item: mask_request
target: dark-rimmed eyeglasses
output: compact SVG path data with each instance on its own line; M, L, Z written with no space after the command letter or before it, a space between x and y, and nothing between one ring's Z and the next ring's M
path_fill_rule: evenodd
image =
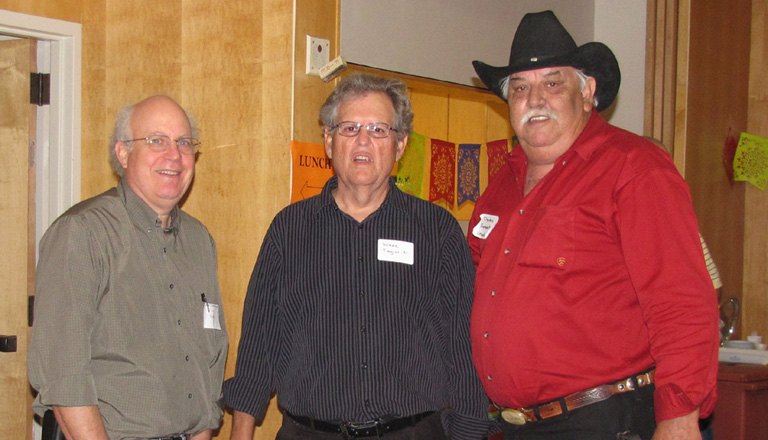
M391 131L397 132L396 129L385 123L378 122L365 125L350 121L343 121L330 128L329 133L336 130L339 135L347 137L354 137L358 135L363 127L367 130L369 136L373 138L385 138L389 136Z
M140 138L120 141L125 142L145 141L151 150L157 152L161 152L166 150L170 147L172 143L175 143L181 154L193 155L198 152L198 147L201 143L198 139L190 137L180 137L176 139L171 139L169 136L160 134L155 134Z

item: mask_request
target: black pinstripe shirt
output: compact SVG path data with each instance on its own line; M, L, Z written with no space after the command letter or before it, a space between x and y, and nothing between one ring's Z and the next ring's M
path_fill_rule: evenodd
M474 270L467 244L455 219L443 208L401 192L391 180L388 194L382 206L361 223L339 210L330 191L337 187L336 177L330 179L319 196L289 206L276 216L264 240L247 292L235 376L224 383L224 398L232 408L262 418L273 390L277 392L279 404L290 413L327 421L366 421L387 416L399 417L447 408L443 421L454 439L482 438L487 428L487 400L472 364L468 331L473 288Z

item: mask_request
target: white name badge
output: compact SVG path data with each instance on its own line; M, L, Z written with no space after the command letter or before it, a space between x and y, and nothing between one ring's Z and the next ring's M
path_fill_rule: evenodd
M203 320L204 328L208 329L212 329L221 330L219 318L219 306L216 304L211 304L206 301L203 305Z
M475 226L472 231L472 234L476 237L482 239L486 239L491 232L498 223L499 217L495 215L487 214L480 214L480 220Z
M382 261L386 261L413 265L414 261L414 243L396 240L382 239L378 239L378 260Z

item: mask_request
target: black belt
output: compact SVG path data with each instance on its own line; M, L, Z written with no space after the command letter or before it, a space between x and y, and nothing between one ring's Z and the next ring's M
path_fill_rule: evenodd
M188 440L191 438L185 434L177 434L179 435L174 435L170 436L162 437L147 439L150 440Z
M422 420L436 413L433 411L391 420L380 419L363 422L348 422L334 423L317 420L302 416L297 416L285 411L285 414L299 424L323 432L343 434L347 438L355 438L376 436L380 437L387 433L414 426Z

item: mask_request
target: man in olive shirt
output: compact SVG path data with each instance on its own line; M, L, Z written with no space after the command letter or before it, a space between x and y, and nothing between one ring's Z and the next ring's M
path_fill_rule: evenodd
M73 206L52 225L41 241L36 283L35 321L29 349L29 375L32 386L39 391L34 407L38 415L51 407L62 430L68 439L210 439L212 430L220 425L222 411L219 403L228 343L218 282L215 243L205 227L176 206L193 179L197 144L196 130L185 110L167 96L153 96L120 111L110 146L111 162L122 179L116 188Z

